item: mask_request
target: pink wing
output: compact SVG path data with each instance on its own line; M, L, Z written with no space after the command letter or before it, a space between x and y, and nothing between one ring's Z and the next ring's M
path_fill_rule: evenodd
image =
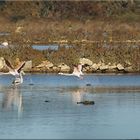
M5 62L6 65L9 70L9 71L13 71L14 69L14 68L8 60L4 58Z
M79 72L78 68L74 66L73 73L75 73Z
M26 62L24 60L24 63L23 61L17 69L18 73L20 73L21 69L24 67Z
M82 65L80 63L77 67L77 68L79 72L82 71Z

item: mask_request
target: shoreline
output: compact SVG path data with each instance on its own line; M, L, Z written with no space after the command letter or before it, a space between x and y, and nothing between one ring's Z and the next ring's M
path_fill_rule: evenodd
M95 74L99 75L97 74L102 75L118 75L116 74L121 75L121 74L124 75L140 75L140 72L84 72L84 74L89 74L87 75L93 74L97 75ZM25 73L32 74L57 74L61 71L57 72L49 72L45 71L47 72L39 71L25 71ZM71 73L69 72L63 72L66 73Z

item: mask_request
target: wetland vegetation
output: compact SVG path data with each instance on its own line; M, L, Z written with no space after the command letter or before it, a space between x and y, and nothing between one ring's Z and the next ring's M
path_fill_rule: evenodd
M28 60L32 60L33 64L33 67L38 66L43 61L47 60L51 62L55 65L63 63L71 67L73 64L78 63L80 58L85 58L89 59L94 63L100 63L100 62L111 65L115 65L119 63L125 67L131 67L131 71L138 72L140 71L140 27L139 23L140 19L140 13L139 9L140 3L138 0L127 0L125 1L122 0L118 1L16 1L0 1L0 33L1 31L0 38L1 43L5 41L9 43L9 48L0 48L0 56L8 58L11 61L15 61L18 59L19 61ZM36 50L31 47L34 45L58 45L58 51L49 49L47 50ZM73 47L64 47L69 45ZM18 62L11 62L16 64Z

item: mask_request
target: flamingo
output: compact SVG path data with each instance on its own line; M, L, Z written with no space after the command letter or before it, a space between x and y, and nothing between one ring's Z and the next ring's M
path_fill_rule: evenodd
M84 78L80 76L83 75L84 75L82 71L82 64L77 65L79 66L74 65L73 72L71 74L65 73L57 73L61 75L72 76L76 76L80 78L80 79Z
M4 58L6 66L9 70L9 72L4 74L10 74L14 76L20 76L20 73L22 69L25 65L26 62L25 61L21 63L18 67L19 68L14 68L7 59Z
M14 81L12 82L14 85L18 85L22 83L23 83L23 78L22 74L25 74L23 73L25 72L21 71L18 76L16 76Z
M14 68L7 59L4 58L6 67L9 69L9 72L5 73L0 73L1 74L10 74L14 76L15 76L15 80L13 82L14 84L18 84L23 83L23 79L22 74L26 74L22 71L22 69L25 65L26 62L25 61L21 63L19 67L18 68Z

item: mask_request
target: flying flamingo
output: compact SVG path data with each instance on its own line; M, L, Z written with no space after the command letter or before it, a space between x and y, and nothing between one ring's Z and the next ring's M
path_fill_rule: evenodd
M23 83L23 78L22 74L25 74L23 73L25 72L21 71L18 76L16 76L14 81L12 82L14 85L18 85L22 83Z
M83 75L84 75L82 71L82 64L78 64L77 66L75 65L74 64L73 73L70 74L66 73L57 73L61 75L72 76L76 76L80 78L80 79L84 78L80 76Z
M14 76L18 76L17 75L19 76L22 69L25 65L26 62L25 61L20 64L17 68L14 68L7 59L3 59L5 60L5 63L7 67L9 70L9 72L8 73Z
M19 67L18 68L14 68L7 59L3 59L5 60L6 67L10 70L9 71L8 73L0 73L1 74L10 74L14 76L15 76L15 80L13 82L14 84L18 84L23 83L23 79L22 74L24 74L24 71L23 73L22 69L25 65L26 62L25 61L21 63Z

